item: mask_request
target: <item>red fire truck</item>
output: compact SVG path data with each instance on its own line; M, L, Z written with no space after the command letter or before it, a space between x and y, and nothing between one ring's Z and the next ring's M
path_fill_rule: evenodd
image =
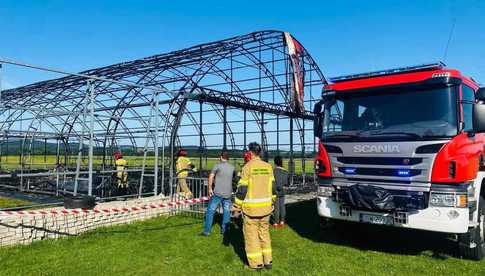
M485 214L485 185L482 185L485 175L485 103L485 88L481 88L474 80L453 69L447 69L442 62L346 76L331 79L331 83L324 87L321 100L315 105L315 136L320 139L319 152L315 160L315 167L319 183L317 199L317 208L323 222L342 220L456 234L460 253L464 257L478 260L485 256L484 230Z

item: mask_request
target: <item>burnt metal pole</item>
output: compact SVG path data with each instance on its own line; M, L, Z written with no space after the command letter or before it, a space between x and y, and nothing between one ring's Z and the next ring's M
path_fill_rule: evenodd
M312 76L312 72L310 69L310 82L311 84L309 88L310 92L310 108L313 109L313 91L312 86L313 88ZM316 140L313 134L312 135L313 153L314 155L316 152ZM312 125L313 127L313 124Z
M4 137L4 133L2 133L0 144L0 170L2 166L3 153L3 149Z
M201 101L199 101L199 171L202 172L203 166L202 167L203 159L203 129L202 125L203 121L203 102Z
M26 133L24 138L22 142L21 144L20 142L21 148L19 154L19 165L21 165L23 169L23 166L24 163L22 159L23 159L24 144L26 139L27 139L27 133ZM20 122L20 127L22 130L22 122L21 120ZM21 119L22 121L22 116L21 114Z
M227 107L225 104L223 107L223 150L227 150Z
M91 80L88 83L88 87L90 95L89 94L90 100L90 115L89 137L89 141L88 164L88 195L92 197L93 179L93 165L94 159L93 161L94 149L94 125L95 119L94 115L95 103L95 90L94 85Z
M243 145L244 143L243 148L246 149L247 145L247 111L248 110L244 109L243 114Z
M3 102L2 99L2 92L3 88L2 83L2 72L3 66L1 62L0 64L0 107L3 107L2 102Z
M47 161L47 138L45 138L44 141L44 165L46 165Z
M305 139L305 120L302 120L302 130L303 128L302 135L302 142L301 157L302 175L302 179L303 183L301 184L305 184L306 179L305 162L306 164L305 153L306 142Z
M155 103L154 110L155 108L154 117L155 115L154 122L155 126L154 141L154 190L154 195L157 196L158 194L158 186L159 164L159 93L158 91L154 91L154 99Z
M9 137L7 132L6 134L6 144L5 149L6 147L5 159L5 163L8 164L9 148Z
M2 83L2 63L0 63L0 108L3 108L2 92L3 88ZM1 167L3 155L3 150L4 134L7 135L7 134L3 132L2 135L2 140L0 144L0 169ZM7 157L8 155L8 151L6 155ZM6 159L7 160L8 156Z
M0 109L4 108L3 107L2 94L2 88L3 90L2 83L2 63L0 63ZM0 170L2 166L3 150L4 134L6 133L2 132L2 139L0 143Z
M60 161L60 156L59 158L60 150L60 141L58 137L56 140L56 196L60 195L59 194L59 179Z
M261 112L261 144L263 152L263 159L264 161L268 161L268 149L267 144L265 140L265 125L264 112Z
M279 119L279 115L277 115L276 118L276 146L277 154L280 155L280 148L279 146L280 142L279 138L280 132Z
M264 118L264 112L261 112L261 122L260 124L261 128L260 137L261 145L263 152L265 151L264 134L264 123L265 125Z
M293 118L291 117L289 118L290 122L290 128L289 132L290 132L289 136L290 140L290 150L289 163L290 181L290 185L293 185L294 177L294 171L295 173L294 166L293 145Z

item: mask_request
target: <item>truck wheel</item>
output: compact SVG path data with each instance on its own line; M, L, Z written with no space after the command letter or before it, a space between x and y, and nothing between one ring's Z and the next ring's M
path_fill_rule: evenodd
M483 196L479 197L478 218L478 227L470 228L467 233L460 234L458 240L459 250L460 256L468 259L475 260L481 260L485 255L485 233L484 235L485 227L485 202Z

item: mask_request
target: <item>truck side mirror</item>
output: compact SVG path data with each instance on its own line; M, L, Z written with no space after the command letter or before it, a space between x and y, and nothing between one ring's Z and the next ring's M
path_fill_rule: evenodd
M317 114L314 120L314 136L320 138L321 135L323 130L323 115L322 113L318 115Z
M320 137L321 134L323 129L323 118L322 107L324 103L324 101L322 100L318 102L315 105L313 112L315 117L314 118L314 126L313 128L315 137Z
M473 131L476 133L481 133L485 132L485 104L477 103L476 102L473 106Z
M475 98L479 101L484 101L485 103L485 87L481 87L483 88L479 88L479 89L475 94Z

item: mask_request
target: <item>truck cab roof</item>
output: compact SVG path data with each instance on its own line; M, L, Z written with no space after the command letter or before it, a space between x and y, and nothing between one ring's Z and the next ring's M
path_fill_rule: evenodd
M432 63L406 67L356 74L343 76L329 79L331 82L323 88L326 90L341 91L345 91L361 89L366 89L382 87L391 87L409 84L417 84L420 82L441 78L442 79L452 79L461 81L474 89L478 89L479 85L471 78L462 75L459 70L446 68L445 64L441 62L436 63Z

